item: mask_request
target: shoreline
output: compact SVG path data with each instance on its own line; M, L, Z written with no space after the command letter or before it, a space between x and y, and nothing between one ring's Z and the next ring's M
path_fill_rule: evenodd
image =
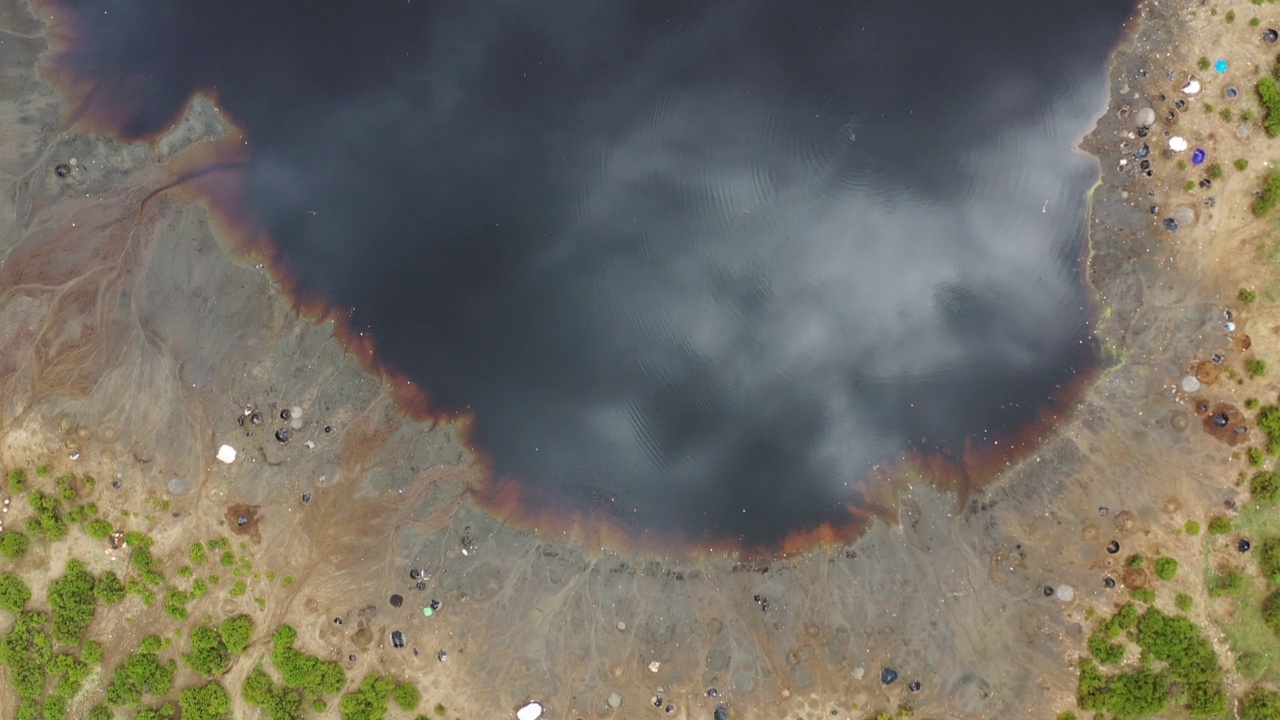
M1199 429L1191 398L1173 388L1191 364L1216 351L1233 355L1219 327L1239 270L1196 254L1219 222L1239 223L1246 177L1215 182L1216 207L1201 208L1195 224L1168 235L1142 207L1184 192L1162 174L1150 184L1157 201L1112 162L1131 129L1118 110L1177 87L1159 72L1189 66L1189 57L1153 57L1202 31L1178 8L1145 1L1108 66L1107 107L1077 146L1098 159L1100 181L1086 196L1087 236L1081 271L1100 302L1096 336L1129 358L1093 380L1075 413L1035 450L958 509L954 495L916 484L903 491L892 522L875 523L857 540L763 562L724 556L669 562L530 535L471 506L476 471L464 436L441 426L425 432L332 336L334 326L302 318L260 266L227 257L211 216L181 192L154 193L175 179L210 129L227 128L216 111L197 107L152 149L38 125L30 148L10 154L31 170L8 181L0 222L0 465L95 475L94 501L108 521L151 535L167 573L181 567L191 538L225 533L253 566L240 597L220 589L192 603L193 615L248 613L259 619L259 635L221 681L237 691L277 624L292 623L304 650L344 666L352 680L375 670L416 682L429 707L441 702L448 718L507 717L533 699L557 717L607 717L654 712L676 718L707 718L723 703L731 717L871 717L909 705L918 717L1052 717L1074 705L1077 659L1083 654L1092 612L1106 612L1128 596L1102 584L1131 552L1177 556L1190 578L1218 548L1182 534L1185 525L1247 504L1233 476L1247 469L1231 448ZM128 561L73 529L69 549L40 545L16 564L40 601L70 551L97 573ZM155 607L130 596L92 628L127 650L149 628L181 628ZM1234 387L1223 381L1200 396L1242 405L1244 394L1273 394L1265 379ZM1273 310L1236 308L1258 354L1276 349L1276 339L1253 330ZM228 507L254 507L256 538L226 523ZM37 87L22 108L2 107L6 123L34 107L59 110ZM1221 604L1189 586L1206 628ZM71 156L80 161L65 182L52 169ZM213 459L222 443L238 450L233 464ZM883 666L899 673L895 684L879 682ZM1211 638L1225 657L1231 652L1224 633ZM650 706L658 695L675 708L669 714ZM391 631L402 631L407 648L392 647ZM0 706L17 706L5 681ZM421 609L434 598L442 607L428 618ZM287 444L272 437L285 426L293 433ZM1181 118L1179 133L1204 118ZM252 716L236 697L237 716Z

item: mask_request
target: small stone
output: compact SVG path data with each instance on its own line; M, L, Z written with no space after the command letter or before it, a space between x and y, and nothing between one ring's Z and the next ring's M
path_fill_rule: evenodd
M55 174L62 179L68 177L71 171L71 167L65 163L60 163L55 166Z
M348 657L349 661L354 662L357 658L358 657L354 654L350 654Z
M439 662L445 662L447 659L447 652L442 649L438 651L436 657Z
M660 661L651 661L648 665L648 669L651 673L655 673L659 672L661 665Z
M922 689L922 684L919 680L915 680L908 684L908 690L912 692L918 692Z
M281 444L287 443L291 440L292 432L286 428L281 428L274 433L275 437Z
M882 684L887 686L893 684L898 678L898 674L895 669L888 667L883 667L880 676Z
M301 501L304 503L308 503L311 501L312 497L311 493L307 492L303 492L301 496Z
M1044 586L1043 591L1043 595L1046 597L1051 597L1054 593L1054 588L1050 586Z
M713 716L714 720L728 720L728 712L725 705L721 704L715 708Z
M620 631L625 631L627 626L625 622L621 621L619 621L616 625L617 629Z
M615 709L619 707L622 699L620 695L616 692L610 694L607 700L608 706Z
M236 460L237 452L231 445L224 444L219 447L216 456L217 460L225 464L231 464Z
M1099 516L1106 517L1109 513L1109 508L1105 506L1100 506L1098 509Z
M420 577L420 570L417 568L412 568L409 572L410 578L416 580Z

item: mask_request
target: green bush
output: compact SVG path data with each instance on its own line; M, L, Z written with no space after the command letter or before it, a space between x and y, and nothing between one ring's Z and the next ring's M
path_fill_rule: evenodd
M111 705L137 705L144 695L163 696L172 689L177 664L171 660L163 664L154 653L139 652L129 657L115 672L106 690L106 702Z
M1257 358L1250 358L1244 361L1245 370L1250 376L1255 378L1264 376L1267 371L1267 364L1264 360Z
M1145 558L1139 554L1134 554L1126 557L1126 566L1132 568L1138 568L1143 565Z
M1211 574L1207 582L1207 592L1212 597L1217 597L1225 595L1235 595L1243 588L1246 577L1240 570L1233 568L1227 568L1221 572Z
M385 716L391 694L397 686L394 680L389 676L369 675L362 680L358 691L343 696L338 704L342 720L380 720Z
M1133 599L1140 602L1148 604L1154 603L1156 597L1154 591L1149 588L1142 587L1133 589L1130 594Z
M60 504L57 499L49 496L39 490L33 490L28 495L28 503L34 514L26 519L27 531L34 536L52 541L61 540L67 535L67 525L60 513Z
M90 537L101 540L105 539L110 536L114 529L110 522L102 519L91 519L85 525L85 531Z
M1220 163L1214 162L1206 170L1206 176L1212 180L1217 180L1223 178L1223 170ZM1230 108L1223 108L1222 111L1223 119L1229 121L1231 120Z
M1239 171L1244 171L1248 168L1249 164L1248 160L1244 158L1237 158L1233 163L1234 167ZM1242 115L1242 119L1245 119L1243 113Z
M126 591L125 586L113 571L105 571L96 581L93 590L95 597L105 604L110 605L118 603L125 598Z
M1280 198L1280 172L1270 172L1264 179L1261 194L1254 202L1251 208L1254 215L1260 217L1267 215L1274 207L1276 203ZM1268 126L1276 119L1276 125L1280 125L1280 114L1269 113L1268 117L1264 122L1264 127ZM1276 134L1268 130L1268 134L1273 136Z
M184 660L192 669L206 676L214 676L222 674L229 668L231 660L230 654L219 633L213 628L207 625L199 625L192 629L190 640L191 644L191 651L184 655Z
M1188 520L1185 524L1184 529L1187 535L1192 536L1200 535L1201 529L1200 523L1194 520Z
M103 656L103 647L101 642L90 640L85 642L81 650L81 660L88 665L96 665L102 662Z
M239 654L244 652L252 638L254 630L254 622L251 616L243 614L224 619L218 629L221 639L231 654Z
M51 610L53 636L61 642L78 645L93 619L95 612L95 580L79 560L73 558L68 560L64 574L49 585L48 600Z
M1220 535L1228 533L1232 531L1232 523L1228 518L1221 516L1215 516L1209 521L1208 528L1210 534L1216 535Z
M140 651L144 653L157 653L165 647L165 643L163 638L156 634L150 634L143 638L139 647Z
M189 688L182 690L179 696L179 706L181 707L183 720L222 720L230 717L231 709L231 697L222 686L214 681L202 686Z
M1280 582L1280 537L1268 537L1261 543L1257 555L1262 575L1272 582Z
M0 575L0 608L16 615L20 612L31 598L31 592L20 578L13 573L5 572Z
M8 474L8 490L11 495L19 495L27 491L27 476L24 470L20 469L11 469Z
M1193 606L1194 600L1191 595L1184 593L1178 593L1175 598L1175 605L1181 612L1189 612Z
M184 591L170 588L166 593L165 612L171 617L178 620L186 620L189 616L187 605L190 600L190 594Z
M421 701L421 695L416 687L408 683L402 683L395 686L391 693L392 699L399 708L407 712L412 712L418 707Z
M1275 691L1260 687L1255 687L1248 691L1241 699L1239 705L1239 720L1280 720L1280 694Z
M303 717L303 701L301 695L295 690L275 685L267 674L260 668L254 668L246 678L242 686L242 694L246 702L262 709L270 720L298 720ZM320 707L316 712L324 712L324 703L317 699Z
M1248 304L1256 301L1258 297L1256 291L1250 290L1252 289L1241 288L1238 293L1237 298L1240 302Z
M197 541L192 546L189 552L189 559L193 565L204 565L207 561L207 556L205 550L205 546L201 543Z
M1125 647L1119 643L1109 642L1105 632L1096 629L1087 640L1087 648L1091 656L1097 660L1100 665L1112 665L1121 662L1125 655Z
M1280 134L1280 86L1275 78L1270 76L1265 76L1256 83L1255 88L1264 112L1262 119L1262 125L1268 136L1275 137Z
M1259 410L1256 420L1258 428L1264 432L1268 439L1267 452L1273 455L1280 451L1280 407L1273 405L1268 405Z
M30 540L25 534L14 530L0 531L0 554L4 555L8 560L14 561L18 560L27 550L30 546Z
M228 593L230 597L241 597L247 593L247 583L243 580L236 581Z
M272 660L285 685L312 694L334 694L340 691L346 682L345 670L337 663L325 662L314 656L300 652L293 647L297 637L296 631L290 625L282 625L272 638Z
M1265 454L1262 449L1254 446L1247 448L1247 462L1252 467L1259 467L1265 462Z
M99 704L91 708L87 716L88 720L113 720L113 715L110 709L104 705Z
M1166 581L1171 579L1176 575L1178 568L1178 563L1174 558L1166 557L1158 557L1155 562L1155 573L1158 578Z

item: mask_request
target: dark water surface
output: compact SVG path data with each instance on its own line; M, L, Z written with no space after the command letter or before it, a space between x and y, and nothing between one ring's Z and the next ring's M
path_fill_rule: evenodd
M306 290L354 311L354 322L373 331L381 361L415 379L438 407L475 413L474 441L500 475L521 479L532 506L600 511L628 528L765 545L823 522L844 523L871 464L972 441L978 447L1014 438L1095 362L1080 271L1086 194L1097 174L1094 161L1071 151L1104 105L1104 64L1133 5L1122 0L935 2L797 0L557 2L87 0L64 3L84 19L69 60L129 122L125 133L138 137L168 126L194 89L211 86L253 140L249 180L257 212Z

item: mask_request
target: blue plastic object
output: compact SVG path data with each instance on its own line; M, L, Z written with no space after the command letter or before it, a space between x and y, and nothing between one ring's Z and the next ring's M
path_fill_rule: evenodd
M1219 59L1215 62L1214 67L1217 73L1225 73L1228 68L1228 62L1224 59Z
M1206 158L1206 153L1204 149L1200 148L1195 148L1191 156L1192 164L1197 166L1202 164Z

